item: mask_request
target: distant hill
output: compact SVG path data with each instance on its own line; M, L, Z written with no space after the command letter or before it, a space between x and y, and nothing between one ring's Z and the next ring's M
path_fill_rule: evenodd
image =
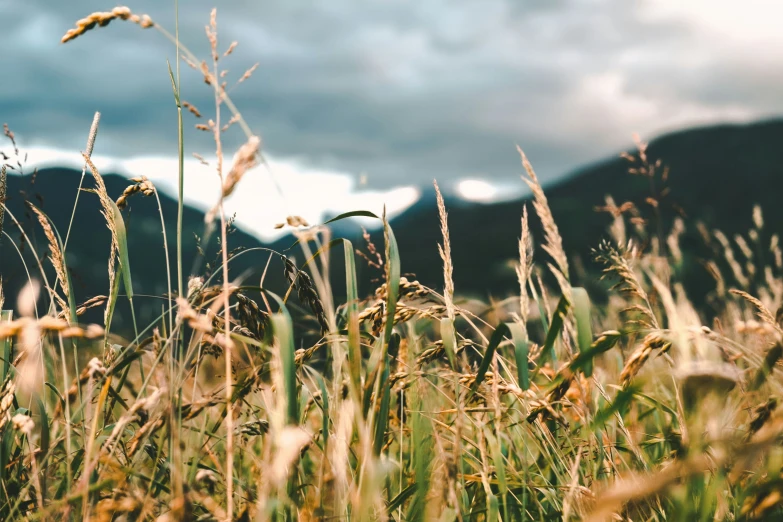
M760 204L764 212L766 230L783 234L783 207L780 203L783 188L783 120L777 119L745 125L723 125L691 129L669 134L652 141L647 150L648 158L660 160L669 167L668 184L670 191L661 210L667 231L675 213L671 205L678 205L687 215L686 224L701 220L710 227L720 228L730 237L751 227L753 204ZM447 201L455 270L454 274L456 290L486 296L504 297L518 291L515 276L508 262L517 258L517 240L520 234L520 221L524 200L490 204L470 204ZM587 267L591 266L591 251L607 233L612 218L606 213L596 212L595 208L604 204L606 194L611 194L618 205L626 201L641 202L650 194L648 179L628 174L630 163L618 156L580 170L545 188L549 203L564 240L564 246L569 257L580 257ZM440 287L442 278L436 245L440 236L434 193L427 193L417 204L393 222L402 253L403 271L415 272L422 281ZM699 292L708 278L706 272L694 263L688 276ZM692 227L684 239L686 244L696 249L695 231ZM591 276L580 284L594 285L596 279Z
M730 234L750 228L752 207L758 202L764 209L766 226L772 231L783 233L783 207L778 203L783 193L783 120L770 120L747 125L724 125L699 128L668 134L649 143L648 156L654 160L660 158L670 169L667 200L682 208L684 212ZM511 263L516 257L523 200L491 204L477 204L447 198L457 291L466 294L502 297L518 292ZM617 203L643 201L650 192L648 179L628 174L629 162L618 157L576 171L559 183L545 187L549 202L561 232L567 253L590 267L590 250L605 236L611 217L594 209L604 203L605 195L612 194ZM67 253L78 301L108 291L107 264L109 233L102 220L95 194L82 192ZM45 250L45 238L22 203L26 197L42 208L53 220L64 238L80 174L70 169L42 169L35 178L9 176L8 207L31 234L40 253ZM391 222L400 246L403 273L414 273L423 283L439 289L443 283L436 243L441 241L434 194L428 189L414 206ZM166 276L159 214L154 198L132 197L127 219L135 293L160 297L166 290ZM6 239L0 247L0 262L8 296L14 296L27 277L18 255ZM188 273L195 266L203 269L205 258L198 257L194 234L203 234L203 212L186 207L184 255ZM251 253L238 259L231 274L242 274L257 283L268 255ZM171 260L175 259L176 200L160 194L166 224ZM104 177L110 196L117 197L129 183L125 178L109 174ZM231 236L230 247L262 245L256 238L239 230ZM358 248L364 246L357 225L338 225L337 233L350 236ZM274 260L267 285L281 291L281 264ZM336 251L333 263L335 293L341 294L341 259ZM148 298L140 321L148 320L161 309L155 298ZM373 275L359 260L358 265L364 290L369 291ZM7 217L5 229L19 246L19 232ZM705 281L706 273L696 265L691 266L693 281ZM267 246L281 250L291 245L290 236ZM667 227L674 214L670 206L662 209ZM213 238L205 259L213 258L216 244ZM26 251L25 259L33 272L33 258ZM92 177L85 176L85 187L92 187ZM580 284L594 284L592 275ZM380 232L373 237L381 245Z
M163 301L155 298L165 295L167 290L165 257L158 206L154 197L143 197L139 194L131 197L125 213L134 290L140 313L139 322L146 322L161 312ZM8 176L7 205L32 239L38 252L46 255L47 242L38 223L24 204L26 199L42 209L52 220L64 241L81 173L70 169L52 168L40 170L35 176ZM66 252L78 303L92 296L108 293L108 277L107 273L110 233L101 215L97 195L82 190ZM207 246L206 256L198 256L196 236L204 234L204 213L186 206L183 223L183 255L186 275L192 272L202 273L207 262L214 260L217 251L215 237ZM0 248L0 263L7 296L12 300L26 280L25 269L16 250L6 237ZM172 287L176 292L176 239L177 201L162 193L160 197L165 223L172 269ZM256 284L267 258L267 254L251 253L238 259L232 266L232 275L255 276ZM21 250L30 271L36 273L35 260L11 219L6 215L4 228ZM116 199L130 183L126 177L110 174L103 177L110 196ZM260 245L256 238L237 229L229 238L229 249L239 246L251 247ZM84 180L84 188L94 188L94 181L89 172ZM289 239L270 246L277 248L287 248L293 242ZM46 260L45 265L48 273L51 268ZM281 279L271 276L270 281ZM128 325L118 324L119 329Z

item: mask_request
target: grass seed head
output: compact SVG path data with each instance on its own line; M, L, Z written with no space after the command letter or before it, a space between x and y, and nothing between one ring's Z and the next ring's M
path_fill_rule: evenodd
M146 198L155 194L155 188L151 181L144 176L135 178L131 179L134 183L126 188L116 202L117 208L122 209L126 207L128 198L137 193L142 193Z
M545 243L542 247L552 258L555 262L557 268L567 281L569 277L569 270L567 257L563 248L562 239L549 206L546 196L540 183L530 163L521 148L517 147L518 153L520 154L523 166L528 176L527 178L523 178L533 193L534 197L533 205L544 229Z
M223 197L225 198L231 194L246 172L254 167L258 164L261 141L259 137L255 136L251 136L245 144L239 149L234 158L233 164L224 181L223 188Z
M438 246L438 250L443 263L444 287L444 299L446 306L449 319L454 320L455 316L453 299L454 295L453 270L453 264L451 254L451 247L447 220L448 216L446 210L444 200L436 180L433 182L436 193L437 205L443 244Z
M80 20L75 23L76 27L69 30L61 39L61 43L66 43L84 34L97 26L104 27L108 25L111 21L116 19L129 21L138 25L143 28L149 28L155 26L150 17L146 14L141 16L133 14L129 8L124 6L115 7L112 11L104 12L95 12Z
M49 258L59 280L63 292L67 299L69 290L66 275L66 270L64 257L60 247L60 244L56 236L50 221L37 207L28 201L27 205L35 214L46 236L50 252Z

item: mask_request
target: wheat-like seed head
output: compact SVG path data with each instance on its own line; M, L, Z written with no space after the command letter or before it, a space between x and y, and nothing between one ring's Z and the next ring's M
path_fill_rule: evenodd
M779 236L776 234L771 235L769 251L773 254L775 267L779 269L783 268L783 250L781 250Z
M753 254L752 250L748 244L744 237L739 234L736 234L734 239L741 252L745 258L745 259L749 261L753 259Z
M251 136L245 144L241 146L234 158L234 162L224 181L223 188L223 198L229 196L233 191L246 172L254 167L258 164L261 141L258 136Z
M295 215L291 215L286 217L286 221L283 223L279 223L275 225L274 229L282 229L287 225L294 228L303 227L309 227L309 224L303 217Z
M618 207L612 197L607 195L605 199L605 206L596 208L597 211L605 211L611 213L613 220L609 230L611 236L617 245L621 245L626 244L626 232L625 221L623 216L624 212L631 210L634 206L632 202L627 202Z
M454 295L453 268L450 240L447 219L448 218L443 197L436 180L433 181L436 194L437 204L441 231L443 239L443 244L438 246L439 253L443 262L444 284L444 301L446 305L448 318L453 321L455 317L455 313L453 299Z
M61 39L61 43L65 43L82 35L96 26L104 27L112 21L116 19L125 20L135 23L141 27L146 29L154 26L154 23L148 15L134 15L129 8L124 6L116 7L111 11L105 12L95 12L76 22L76 27L69 30Z
M99 295L91 298L76 307L76 315L78 316L82 315L89 309L104 305L107 301L107 296L103 295Z
M753 219L754 225L757 230L761 230L764 225L763 215L761 207L759 204L753 206Z
M663 335L663 332L657 330L648 334L629 357L621 373L620 378L623 386L627 386L638 373L650 356L654 350L658 350L662 353L666 352L671 346L671 342Z
M187 101L183 101L182 106L188 110L190 112L197 118L201 118L201 114L200 112L194 105Z
M670 254L676 263L682 263L682 253L679 242L682 235L685 231L684 221L680 217L676 217L671 232L666 239L667 246Z
M135 194L140 192L146 197L151 196L155 194L155 188L151 181L146 178L146 176L143 176L130 179L135 183L126 188L116 202L116 204L119 209L123 209L127 204L128 198Z
M613 287L643 301L644 305L629 307L628 310L635 310L642 314L641 322L644 327L657 328L658 324L650 303L647 293L643 287L641 282L634 271L629 260L605 240L599 247L596 255L608 266L603 270L604 274L615 274L620 278L620 282ZM627 247L628 257L634 258L635 254L635 248L631 242Z
M11 374L9 374L3 386L2 392L0 392L0 428L2 428L5 424L11 420L11 413L14 403L16 388L15 382L11 378Z
M523 205L523 211L521 221L521 237L518 244L519 256L519 264L516 268L516 272L520 289L520 323L525 330L529 307L529 297L527 287L528 281L532 275L533 267L533 245L532 236L530 233L527 208Z
M553 259L558 269L567 282L569 278L569 270L567 258L563 248L561 237L542 187L530 163L521 148L517 147L524 168L529 178L523 178L530 188L534 196L533 206L540 219L544 230L545 239L545 243L542 247Z
M22 317L16 320L3 323L0 327L0 339L7 339L16 336L21 336L26 328L32 325L36 331L44 333L55 333L64 338L79 338L94 339L103 336L104 332L103 328L95 324L88 325L85 329L79 326L71 326L64 318L49 316L43 316L36 321L28 317Z
M110 250L110 255L108 265L108 270L110 285L109 289L113 288L116 275L116 263L119 250L119 244L115 219L112 205L112 201L108 194L105 184L102 177L88 155L82 154L86 164L92 173L96 183L96 189L102 209L102 214L111 233L112 240ZM108 306L105 313L107 316L109 311Z
M95 140L97 136L98 129L101 113L99 112L95 112L94 117L89 133L85 153L91 157L94 147Z
M206 34L209 41L213 60L214 62L218 62L219 56L217 49L218 44L217 39L217 9L213 8L210 14L210 21L209 25L205 27Z
M252 75L259 65L259 63L255 63L255 64L245 71L238 81L237 83L241 83L249 79Z
M740 285L745 288L749 288L750 282L736 258L728 239L723 232L719 230L715 230L713 233L716 238L723 248L725 258L735 278Z
M772 313L760 300L746 292L736 289L729 289L730 293L741 297L750 303L756 308L758 317L763 321L780 331L780 329L776 320Z
M238 42L236 41L232 41L232 42L224 53L222 57L226 57L228 56L234 51L238 44Z
M36 206L31 203L27 202L28 206L35 214L44 232L47 239L50 252L49 258L54 268L63 291L67 299L69 296L69 289L67 284L65 263L63 254L53 229L49 220Z

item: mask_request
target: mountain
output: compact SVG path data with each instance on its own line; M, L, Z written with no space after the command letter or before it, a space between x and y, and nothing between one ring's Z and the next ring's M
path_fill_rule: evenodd
M136 194L129 199L128 209L124 211L136 307L139 311L139 322L145 324L159 314L164 303L161 298L167 291L166 262L160 215L155 198ZM24 202L29 200L47 214L65 241L74 201L79 187L80 173L70 169L52 168L41 170L34 175L8 175L7 205L10 212L19 222L39 254L51 281L54 277L49 262L45 261L47 242L39 224ZM93 296L108 293L108 259L111 236L102 216L97 195L86 190L81 190L66 251L66 256L78 304ZM36 261L10 215L6 215L4 229L13 241L13 246L6 236L0 247L0 265L6 294L11 300L27 281L26 270L37 274ZM199 255L196 236L204 235L204 213L186 206L183 213L183 254L185 275L203 273L209 262L214 269L217 252L216 239L204 242L205 256ZM176 239L177 201L160 192L162 213L165 220L169 255L172 265L172 289L176 292ZM232 275L245 275L245 280L258 282L267 259L267 253L251 252L231 263ZM130 183L126 177L110 174L103 177L110 197L117 198ZM229 237L229 249L239 246L252 247L261 245L256 238L240 230L234 230ZM293 240L289 238L267 246L278 249L288 248ZM89 172L84 179L83 189L93 189L94 181ZM270 277L271 287L279 292L283 287L278 277ZM117 328L128 327L120 321L128 314L117 314ZM271 270L279 269L282 274L282 264L278 261ZM121 298L117 306L126 306ZM26 263L21 263L19 252Z
M688 229L682 240L688 253L698 255L701 242L693 225L698 219L710 228L719 228L730 238L736 233L747 232L752 225L752 208L757 203L763 208L766 234L783 233L783 208L780 204L783 188L783 118L744 125L721 125L691 129L668 134L650 142L646 154L653 163L658 159L669 169L666 185L670 191L660 203L663 230L668 230L675 216L684 213ZM651 208L644 201L650 194L649 180L642 176L629 174L630 162L618 156L582 169L545 188L549 204L564 241L564 247L570 259L579 258L588 269L587 275L573 274L580 284L595 285L596 265L592 261L591 251L607 233L612 218L607 212L596 212L596 207L605 206L605 195L612 195L617 205L631 200L649 215ZM503 297L519 291L511 264L518 256L517 243L524 200L490 204L460 204L446 201L454 263L454 281L458 291L486 296ZM440 234L434 194L428 193L413 207L393 222L402 255L403 271L415 272L423 283L442 287L441 264L436 247ZM690 263L686 276L697 294L704 292L710 278L699 263ZM540 229L529 205L534 232ZM701 302L704 295L694 295L694 300Z
M753 205L760 204L764 210L767 233L783 233L783 208L779 203L783 190L783 120L777 119L745 125L723 125L691 129L666 135L651 142L646 152L651 161L658 159L670 169L666 183L669 193L660 202L662 226L666 231L675 215L681 213L723 230L728 236L749 230ZM595 211L611 193L618 205L630 200L649 214L652 210L644 200L651 194L649 179L628 173L629 161L616 157L577 171L544 189L570 258L574 261L574 279L587 286L595 285L596 270L590 252L606 234L612 217ZM447 204L457 292L470 295L504 297L518 291L513 268L524 200L480 205L449 197ZM159 313L166 287L165 256L156 200L133 195L126 216L134 289L142 306L139 321L143 323ZM45 237L23 203L27 198L49 215L64 239L79 181L79 173L68 169L43 169L34 176L9 176L7 205L30 235L38 252L46 251ZM67 252L78 302L108 290L107 262L110 236L101 216L96 195L82 191ZM441 239L434 193L427 190L419 202L391 222L400 247L403 273L412 273L423 283L438 289L444 286L437 246ZM196 236L203 234L203 213L193 208L185 208L183 253L186 273L199 273L216 252L214 237L204 257L198 255ZM0 261L6 294L13 297L26 280L25 268L7 237L0 247ZM232 276L243 275L244 279L257 285L269 254L251 252L232 262ZM176 260L176 200L160 193L171 261ZM9 216L4 227L22 251L28 270L35 273L35 261ZM690 263L686 276L698 293L705 290L709 277L698 263ZM273 260L265 285L276 291L284 291L281 262ZM338 248L332 257L333 288L338 299L342 293L342 262ZM357 225L339 223L335 235L348 236L360 250L365 246ZM377 274L359 258L357 265L362 290L368 293ZM118 197L129 183L125 177L106 175L104 180L111 197ZM230 246L261 247L257 239L237 229L230 237ZM684 237L685 247L697 252L696 230L689 229ZM281 251L293 244L290 236L265 246ZM372 237L380 249L383 234L376 230ZM92 187L92 177L85 176L85 187ZM533 230L539 229L530 207ZM575 270L584 264L588 270Z

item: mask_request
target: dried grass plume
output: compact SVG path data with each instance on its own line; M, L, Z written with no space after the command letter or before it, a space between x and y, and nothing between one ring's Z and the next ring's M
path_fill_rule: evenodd
M133 14L129 8L124 6L119 6L108 12L95 12L76 22L76 27L69 30L61 39L61 43L66 43L82 35L97 26L104 27L112 21L116 19L129 21L137 24L144 29L155 26L150 17L146 14L141 16Z
M569 280L569 270L567 258L563 248L561 237L553 216L549 207L548 202L542 187L530 163L521 148L517 147L523 166L527 172L528 178L523 178L530 188L534 196L533 206L541 221L545 237L545 243L542 247L553 259L557 268L565 280Z
M49 258L54 268L64 294L67 299L69 296L69 290L67 282L65 260L60 245L50 221L46 215L32 203L27 202L28 206L35 214L46 236L50 252Z
M451 255L451 250L449 233L447 219L448 218L443 197L436 180L433 181L436 194L438 211L439 215L441 232L443 237L443 245L438 245L439 254L443 262L444 284L444 299L449 319L454 320L455 316L455 309L453 301L454 292L453 273L453 265Z

